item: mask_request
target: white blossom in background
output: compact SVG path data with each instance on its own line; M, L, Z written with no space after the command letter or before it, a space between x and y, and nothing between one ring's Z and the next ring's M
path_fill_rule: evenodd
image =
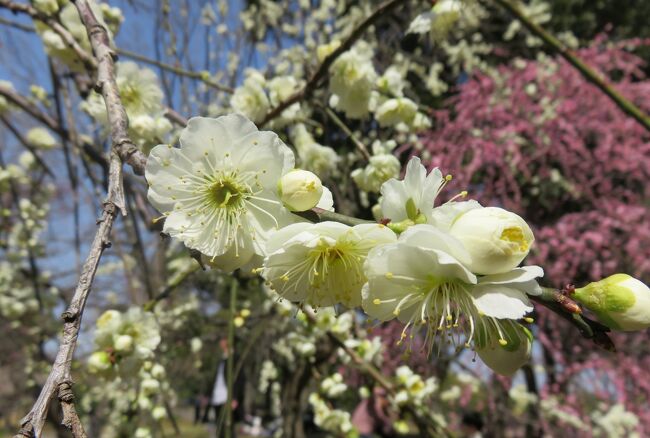
M402 72L394 65L390 65L385 71L377 80L377 90L383 94L395 97L402 97L404 93L402 93L407 83Z
M342 395L349 387L343 382L343 376L339 373L335 373L322 380L320 387L320 391L329 398L332 399L336 398Z
M57 142L47 129L41 127L37 127L31 129L27 132L26 137L27 142L32 146L39 149L52 149L56 147L58 143Z
M317 393L312 393L309 397L309 401L314 413L314 423L322 429L335 434L335 436L345 436L354 430L351 420L351 416L349 412L330 408L325 400Z
M319 307L342 303L348 307L358 306L361 301L361 288L366 281L362 267L369 250L378 245L394 241L396 237L392 231L382 225L376 224L365 224L352 227L334 222L322 222L314 224L301 223L288 226L278 231L268 240L267 253L262 274L272 288L289 301L304 303Z
M88 358L88 367L91 372L98 373L115 370L122 374L129 374L137 371L145 360L150 360L153 356L153 352L160 342L160 329L153 314L145 311L138 307L133 307L124 313L114 310L107 310L96 320L95 343L97 350Z
M538 403L539 399L537 395L531 392L529 392L525 384L517 384L512 386L508 392L509 398L513 401L514 405L512 409L515 415L523 415L526 411L530 405L534 405Z
M633 412L627 411L623 404L618 403L611 406L608 410L601 412L596 412L592 414L592 418L596 426L594 436L605 438L615 438L619 437L636 438L642 437L637 430L639 423L639 418Z
M246 77L242 85L236 88L234 93L230 99L230 103L233 109L251 119L253 122L258 123L262 121L271 108L271 104L264 88L266 84L266 80L260 72L249 68L246 72Z
M342 111L350 118L362 118L368 114L371 94L374 88L377 77L372 61L373 52L367 43L358 43L353 48L339 56L330 68L329 90L333 95L329 102L332 107Z
M290 149L271 131L258 131L252 122L241 115L232 114L213 119L199 117L191 118L180 136L181 149L161 144L152 150L146 165L146 177L149 184L148 199L165 217L164 232L180 240L188 247L199 251L224 270L233 270L244 265L255 255L264 256L267 240L272 232L300 219L289 212L282 204L277 189L279 179L294 168L294 156Z
M331 147L321 145L317 143L304 124L297 124L291 129L290 134L291 138L296 149L301 167L311 171L324 178L338 174L338 168L341 158Z
M117 62L117 75L116 80L122 102L129 118L129 133L137 144L147 150L153 144L160 142L172 129L171 123L164 117L165 107L163 103L163 93L159 85L158 77L151 69L140 67L134 62ZM89 95L85 101L81 103L81 108L106 129L109 125L105 103L101 95L93 91Z
M10 109L11 105L8 101L6 97L2 95L0 95L0 114L2 114L8 110ZM0 86L9 89L10 91L14 91L14 88L12 83L8 81L4 80L0 80Z
M276 107L289 98L298 90L300 85L296 79L292 76L277 76L267 82L269 100L272 108ZM286 125L300 115L301 110L301 106L299 102L296 102L284 110L277 118L272 121L273 127L277 129Z
M412 125L417 113L417 104L410 99L404 97L388 99L375 110L375 117L381 127L403 125L408 131L408 127Z
M463 4L462 0L440 0L428 11L417 16L411 23L406 33L415 33L420 34L429 33L432 40L440 40L445 39L451 28L457 23L461 15Z
M413 402L417 404L422 404L427 399L437 392L439 387L438 380L434 377L430 377L425 380L420 375L415 373L406 365L402 365L396 369L396 381L399 388L394 399L396 404L401 405L409 402Z
M383 143L376 139L372 146L372 155L368 163L365 167L355 169L351 172L351 176L355 183L362 192L379 192L382 185L387 181L398 176L401 169L401 165L398 159L390 152L398 145L393 139Z
M81 60L74 51L63 40L59 34L42 22L35 20L35 29L43 41L44 48L47 54L60 60L73 72L85 72L85 67ZM63 2L56 6L52 2L45 0L39 0L36 7L42 10L53 10L45 13L51 14L56 11L61 23L83 50L90 54L92 50L87 34L87 30L81 21L78 11L73 3L68 3L58 9ZM103 8L92 0L89 5L98 22L107 29L111 45L113 41L113 34L117 32L120 24L112 19L118 12L118 7L113 12L109 7L109 14L112 14L108 23L104 19Z

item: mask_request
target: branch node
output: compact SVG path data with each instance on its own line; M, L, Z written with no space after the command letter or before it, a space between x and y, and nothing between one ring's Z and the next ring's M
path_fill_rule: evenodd
M67 380L60 383L58 391L58 397L61 402L68 403L72 403L74 400L74 394L72 390L72 386L73 382L69 380Z
M69 323L74 322L78 315L78 311L76 310L71 307L64 311L61 315L61 317L64 321L65 322Z

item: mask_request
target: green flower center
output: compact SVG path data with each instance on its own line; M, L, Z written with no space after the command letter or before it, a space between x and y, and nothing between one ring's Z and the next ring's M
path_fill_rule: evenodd
M229 179L224 179L214 182L210 188L210 194L215 205L220 208L228 208L228 209L239 206L249 193L248 189L234 181Z

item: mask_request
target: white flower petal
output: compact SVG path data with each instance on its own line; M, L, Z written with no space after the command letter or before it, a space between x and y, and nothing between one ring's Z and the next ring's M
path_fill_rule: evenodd
M456 202L448 202L440 206L434 208L432 214L432 219L431 224L446 232L448 232L456 218L467 211L478 208L483 208L477 201L469 200L470 201Z
M318 208L329 211L335 211L333 204L334 204L333 199L332 193L327 187L323 186L323 192L321 198L316 206Z
M419 224L410 227L400 235L400 241L413 246L421 246L442 251L451 255L463 264L469 264L471 257L460 241L454 237L430 225L424 224Z
M529 266L525 266L517 268L505 273L488 275L481 277L478 283L493 284L498 284L521 283L533 280L544 275L543 269L538 266L533 265Z
M519 290L499 285L491 285L487 284L477 286L472 289L472 293L476 307L487 316L502 319L520 319L533 310L532 306L526 295Z

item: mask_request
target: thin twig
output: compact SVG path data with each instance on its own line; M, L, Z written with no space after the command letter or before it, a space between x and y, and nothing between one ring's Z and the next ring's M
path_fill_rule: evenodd
M17 128L10 123L4 115L0 115L0 120L3 124L16 138L34 157L36 161L50 177L54 178L55 176L53 172L40 156L40 155L24 136L20 132Z
M46 24L62 38L65 43L72 49L82 62L86 68L92 71L96 68L96 62L93 57L84 50L68 30L52 16L43 13L28 4L16 3L6 0L0 0L0 6L10 10L15 13L23 13L29 15L34 21L40 21Z
M543 305L576 327L584 338L593 340L595 344L604 349L612 351L616 348L607 334L611 329L583 315L580 306L574 301L564 294L557 290L548 288L543 288L542 294L537 296L529 296L532 300Z
M564 44L559 40L540 26L528 18L512 0L493 0L498 4L505 9L513 16L521 22L528 30L543 40L549 46L556 51L568 62L579 71L582 76L597 87L615 103L623 112L632 117L643 126L646 130L650 131L650 117L641 109L632 102L620 94L603 76L592 69L578 56Z
M352 141L365 160L366 161L370 161L370 155L366 147L356 136L351 130L336 114L333 110L328 107L323 106L324 111L330 118Z
M268 112L264 119L257 125L261 127L280 115L286 108L308 97L320 86L322 81L327 82L327 74L330 67L339 56L351 48L354 43L360 38L367 29L382 17L398 6L408 2L405 0L390 0L383 3L352 31L350 35L340 46L324 59L311 76L304 86Z
M208 71L198 72L184 69L176 66L152 59L140 54L123 49L116 49L118 54L145 63L156 66L160 68L174 73L181 76L185 76L194 79L200 80L208 86L217 90L230 94L234 93L234 91L231 87L223 85L210 79Z

